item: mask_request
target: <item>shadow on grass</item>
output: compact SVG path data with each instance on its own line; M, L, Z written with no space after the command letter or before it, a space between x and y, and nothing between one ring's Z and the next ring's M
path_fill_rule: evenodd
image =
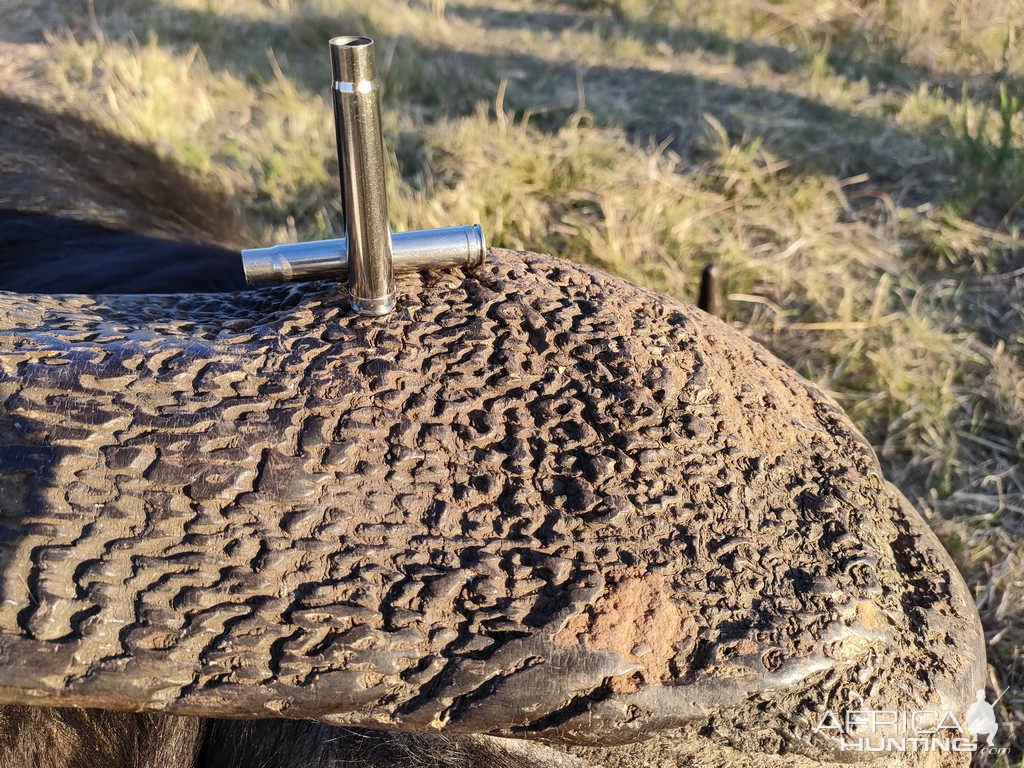
M722 122L732 141L760 141L769 152L788 161L794 171L816 172L843 177L866 173L875 189L889 194L897 204L912 206L949 199L960 146L955 140L903 130L879 118L855 114L787 91L755 86L743 87L710 78L644 68L607 65L584 67L569 59L546 59L534 54L496 50L486 54L423 42L410 35L380 38L378 55L386 109L408 114L417 125L470 114L481 104L492 102L502 80L507 80L505 107L531 116L532 124L543 130L556 130L580 105L580 91L585 95L585 107L599 125L622 128L635 143L666 142L685 157L694 158L707 131L705 113ZM300 88L326 97L329 91L327 40L341 31L356 29L375 34L371 20L356 12L339 15L307 13L281 20L257 19L147 2L119 16L117 34L143 40L154 34L161 45L180 50L198 44L211 67L259 84L273 78L275 65ZM732 53L740 65L761 59L782 73L804 65L807 56L778 46L733 40L723 35L690 28L628 23L609 18L555 11L514 11L455 4L447 12L470 23L490 28L505 27L559 31L574 28L610 36L625 30L648 41L669 43L676 51L704 49Z
M233 204L218 191L151 149L74 115L57 113L39 105L0 95L0 209L63 215L136 232L234 245L243 240L242 224Z
M819 51L805 47L736 39L723 33L690 25L619 18L610 13L520 10L461 4L447 5L445 14L487 28L502 28L528 31L542 29L555 33L573 30L596 35L606 39L628 35L648 45L666 46L674 54L703 51L728 56L740 67L763 61L775 73L788 74L808 66ZM861 35L851 34L834 42L826 57L829 65L835 72L853 80L866 78L872 89L894 88L912 91L923 85L956 99L961 93L961 84L967 83L971 97L980 99L993 97L997 91L990 77L980 78L966 72L935 72L903 62L904 52L894 47L868 43ZM862 55L870 49L871 57Z

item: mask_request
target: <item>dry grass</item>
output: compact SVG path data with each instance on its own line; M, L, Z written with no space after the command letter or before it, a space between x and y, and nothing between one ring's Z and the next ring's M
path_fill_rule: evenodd
M993 687L1011 687L1000 706L1012 765L1020 765L1024 728L1024 262L1020 229L1024 219L1024 5L1018 0L916 0L910 4L875 0L583 0L555 5L522 0L346 3L341 0L97 0L85 10L67 11L55 0L6 0L24 58L19 70L35 97L56 108L76 110L212 179L243 207L253 243L319 237L334 233L338 212L324 41L336 32L359 29L380 38L392 167L394 225L402 229L481 220L494 244L557 252L691 300L700 268L710 258L722 264L728 287L727 318L835 394L877 447L889 473L930 518L975 589L989 638Z

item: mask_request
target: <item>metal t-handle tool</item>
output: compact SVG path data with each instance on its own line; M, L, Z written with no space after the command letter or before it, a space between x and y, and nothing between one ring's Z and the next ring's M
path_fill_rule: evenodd
M482 262L486 251L485 237L479 225L462 226L391 234L389 222L383 140L380 119L379 85L376 78L373 41L366 36L344 36L330 39L333 81L333 95L342 203L345 220L346 238L274 246L241 251L246 280L250 285L331 278L348 279L351 306L357 312L370 315L388 314L396 304L394 272L460 266L474 266Z

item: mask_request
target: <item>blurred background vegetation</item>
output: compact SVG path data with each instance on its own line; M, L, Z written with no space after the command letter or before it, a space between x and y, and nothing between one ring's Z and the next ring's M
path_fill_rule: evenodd
M238 206L248 245L337 236L339 213L326 40L339 33L366 33L378 40L395 230L480 221L493 245L555 252L693 302L701 266L714 259L726 277L725 317L837 397L876 447L887 471L938 531L975 591L988 636L993 688L1010 690L1000 703L1001 739L1015 748L999 765L1024 765L1024 250L1024 3L1019 0L520 0L159 0L0 0L0 72L8 92L55 110L75 112L174 161Z

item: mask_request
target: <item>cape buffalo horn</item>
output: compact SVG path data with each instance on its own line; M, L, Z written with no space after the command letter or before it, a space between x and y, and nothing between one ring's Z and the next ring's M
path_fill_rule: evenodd
M717 316L721 316L722 312L721 306L720 271L716 263L709 263L702 269L698 300L698 307L707 313Z
M283 286L224 295L70 296L0 294L0 703L158 710L203 716L311 718L332 724L537 738L554 744L626 743L686 722L744 749L824 754L836 740L811 728L825 709L964 709L984 682L984 642L973 602L953 563L911 505L884 479L874 452L832 400L761 347L702 311L557 258L494 249L469 281L459 273L413 273L398 279L409 305L382 324L349 313L331 286Z

